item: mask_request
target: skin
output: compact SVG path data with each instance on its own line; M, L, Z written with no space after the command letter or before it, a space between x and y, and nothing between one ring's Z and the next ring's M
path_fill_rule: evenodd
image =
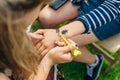
M77 43L78 43L80 51L82 52L82 55L78 57L74 58L75 61L84 63L89 64L93 64L96 60L95 56L91 53L85 48L85 45L93 42L99 41L93 33L92 31L90 34L80 34L83 33L85 31L85 27L83 23L79 21L74 21L69 24L64 26L65 27L60 28L61 31L67 29L68 31L66 35L64 35L65 37L70 38ZM73 6L69 0L67 3L57 10L56 11L49 7L48 5L40 11L39 16L39 21L42 26L42 27L46 28L56 28L60 27L58 25L63 22L66 21L72 20L73 19L80 15L77 11L77 10L79 6ZM40 54L41 52L43 57L49 49L50 49L56 45L53 44L55 40L59 40L59 37L55 36L57 35L54 30L55 29L52 29L48 30L48 33L47 30L48 29L44 30L45 36L46 36L44 40L42 40L42 46L39 48ZM88 57L92 58L90 59L90 61ZM49 41L49 42L46 41L50 40ZM52 46L49 46L50 45Z
M78 21L74 21L74 22L69 23L71 24L65 25L65 26L60 28L60 31L64 30L68 30L68 31L64 36L68 38L72 38L73 36L77 36L72 39L75 40L77 43L78 40L77 39L81 40L84 36L85 39L86 38L85 40L82 40L82 41L86 41L82 43L84 44L85 43L86 44L91 43L91 42L96 40L97 42L97 37L95 40L95 36L91 35L92 34L88 35L87 36L89 37L86 37L86 34L85 37L84 35L82 36L77 37L79 36L77 35L80 34L84 32L85 30L85 28L82 22ZM44 31L45 38L41 41L42 46L40 46L39 50L41 54L39 55L43 56L46 55L46 54L51 48L55 46L54 43L55 40L59 40L60 38L57 36L56 31L55 29L48 29L50 30L47 29L42 31ZM85 47L81 46L79 46L82 53L82 55L81 56L74 59L75 61L82 62L88 64L93 64L95 61L96 60L94 55L91 54ZM90 42L87 38L91 37L91 38ZM91 57L91 59L90 61L88 57ZM81 27L78 26L81 25ZM79 44L81 43L82 44L81 42ZM52 46L49 46L50 45Z
M72 41L69 41L73 44L66 46L65 45L63 42L55 42L53 43L57 46L47 52L42 59L39 65L38 66L37 74L36 75L34 74L30 75L30 80L32 79L33 80L40 80L38 79L42 80L46 80L48 74L51 68L54 64L57 64L64 63L72 61L73 57L71 53L69 52L74 48L76 47L72 45L76 44ZM39 4L36 8L26 11L25 16L24 14L23 18L26 22L26 26L27 26L33 22L37 17L40 9L40 5ZM29 38L33 41L34 45L36 45L38 41L40 43L43 38L44 38L43 33L43 31L39 30L34 33L28 33ZM2 76L0 73L0 78L4 78L3 80L9 80L6 76L5 79L3 74ZM33 15L34 13L34 17L31 17L31 15ZM39 47L42 45L37 46ZM47 68L46 66L47 64Z
M48 74L51 68L54 64L63 63L72 61L73 57L70 52L70 50L71 50L75 47L73 46L72 45L59 47L59 45L62 45L62 43L58 44L57 42L56 45L58 45L58 46L54 48L47 52L47 53L43 58L38 67L37 75L32 75L30 76L34 76L34 80L38 80L38 79L42 80L46 80ZM40 9L40 6L37 7L29 12L28 14L28 12L26 13L24 18L26 21L26 25L33 22L37 17L38 14ZM34 42L35 46L38 47L42 45L37 45L37 42L41 43L41 40L40 42L38 41L42 39L39 39L42 37L43 39L43 36L40 35L42 35L45 33L41 31L43 30L40 30L36 31L33 35L32 33L28 34ZM31 18L31 15L35 15L35 16ZM44 38L45 37L47 36L44 36ZM43 74L45 75L40 75ZM46 66L47 64L47 68ZM59 54L56 54L57 53Z
M40 11L38 20L39 20L40 23L43 28L50 28L48 29L52 28L50 29L54 28L58 28L59 26L57 25L65 21L69 21L75 18L80 15L80 14L76 12L79 7L80 6L73 6L71 3L71 1L68 1L67 3L57 10L53 10L53 9L49 7L49 5L46 6Z
M37 74L35 75L31 75L32 78L33 76L33 80L39 80L37 79L46 80L48 74L51 68L54 64L64 63L72 61L73 57L70 52L74 47L73 45L74 45L74 41L73 43L71 40L71 44L72 42L73 44L69 45L70 46L65 46L65 44L61 42L57 42L55 43L54 41L54 43L57 47L54 48L50 50L46 53L42 59L42 60L39 65L38 67ZM26 25L28 25L34 21L37 17L40 9L40 4L39 6L35 8L32 10L30 10L25 13L24 20L26 20ZM42 39L46 37L44 36L43 38L43 34L44 34L42 30L39 30L33 33L28 33L29 38L32 40L36 47L36 48L41 46L41 45L37 45L38 41L39 43L40 44ZM31 17L31 15L33 15L34 13L34 17ZM46 66L47 64L47 68Z
M41 62L39 66L38 71L36 76L34 76L34 80L36 80L40 78L42 80L46 80L48 74L51 68L54 64L64 63L69 62L71 62L73 58L72 53L71 55L70 50L72 50L74 48L73 45L69 45L69 46L60 47L56 47L50 50L44 57ZM57 55L56 53L57 51Z
M0 80L10 80L7 76L2 73L0 73Z

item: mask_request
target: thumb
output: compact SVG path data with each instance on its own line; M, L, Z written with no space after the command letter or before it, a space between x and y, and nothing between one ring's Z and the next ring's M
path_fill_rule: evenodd
M40 29L34 32L34 33L43 35L44 33L44 31Z
M28 33L29 36L32 40L35 39L41 40L45 37L43 35L31 33Z

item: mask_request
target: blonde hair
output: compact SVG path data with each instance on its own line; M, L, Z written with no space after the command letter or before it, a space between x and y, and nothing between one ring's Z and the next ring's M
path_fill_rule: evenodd
M25 32L26 27L22 18L24 12L23 11L19 11L15 10L15 12L8 3L7 1L17 1L15 0L2 0L0 3L0 66L6 67L12 69L13 71L14 78L18 80L20 79L24 80L28 79L28 78L31 73L35 73L37 69L37 67L39 63L40 57L38 59L38 55L37 52L34 48L32 43L28 38ZM44 0L41 0L40 3L44 2ZM25 0L23 1L28 1L29 3L29 0Z

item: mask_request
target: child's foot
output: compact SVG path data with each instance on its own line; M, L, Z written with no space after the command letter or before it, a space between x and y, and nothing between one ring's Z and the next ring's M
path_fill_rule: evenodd
M103 56L99 54L97 55L96 55L98 62L95 66L92 66L86 65L87 69L87 72L85 76L85 80L96 80L98 77L100 73L102 66L104 59L103 61Z

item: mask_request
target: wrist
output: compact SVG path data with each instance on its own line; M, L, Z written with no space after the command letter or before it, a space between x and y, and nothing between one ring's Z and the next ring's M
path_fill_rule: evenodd
M74 21L60 28L60 32L61 31L67 30L66 34L64 34L65 37L70 38L76 35L83 33L85 30L84 24L80 21Z
M52 68L53 65L51 60L48 59L50 58L47 58L46 56L44 57L43 58L40 62L40 63L38 67L37 74L36 75L32 75L34 76L33 79L33 80L37 80L41 79L42 80L46 80L47 77L49 73L51 68Z
M48 66L46 67L50 67L51 68L54 64L52 60L53 59L51 59L46 55L45 55L42 60L41 63L43 63L43 64Z

